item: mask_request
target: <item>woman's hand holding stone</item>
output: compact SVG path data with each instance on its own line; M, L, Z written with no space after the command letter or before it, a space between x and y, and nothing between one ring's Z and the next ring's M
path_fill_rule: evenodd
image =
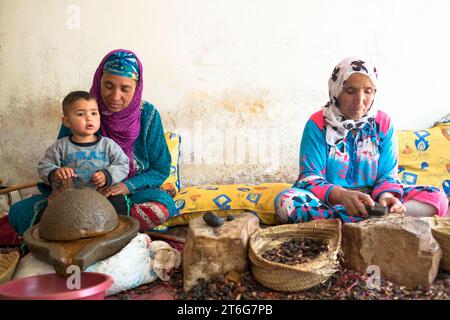
M331 192L330 196L332 204L340 204L344 206L348 214L354 216L360 216L364 218L368 218L368 213L365 207L365 203L370 206L375 206L375 203L368 194L358 191L347 190L339 187L335 187Z
M385 206L389 208L389 212L392 213L405 214L406 212L406 207L402 204L400 200L398 199L392 194L388 192L386 192L381 194L378 200L378 203L383 206Z

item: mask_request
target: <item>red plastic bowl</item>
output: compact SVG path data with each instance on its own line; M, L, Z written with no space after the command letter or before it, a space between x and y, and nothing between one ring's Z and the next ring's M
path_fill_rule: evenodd
M22 278L10 281L0 286L0 299L13 300L103 300L107 289L112 285L113 279L109 276L105 274L92 272L81 272L80 289L69 289L67 285L67 279L55 273L34 276Z

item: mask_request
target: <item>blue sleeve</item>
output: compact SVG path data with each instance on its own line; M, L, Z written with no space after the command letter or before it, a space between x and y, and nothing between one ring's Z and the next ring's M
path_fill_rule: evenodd
M148 154L149 166L145 171L138 175L136 175L124 181L131 193L138 191L147 187L154 188L159 188L168 177L170 173L171 161L171 156L165 139L164 132L159 112L155 110L155 115L145 138L146 144L147 145L134 147L143 148ZM146 129L141 126L141 131Z
M302 138L300 149L300 173L295 187L305 189L311 192L324 202L328 202L328 196L330 192L335 185L328 182L325 179L327 155L327 146L324 134L321 131L315 123L311 119L306 123Z
M376 200L382 192L390 192L401 198L403 195L403 190L401 186L398 182L397 176L398 156L397 138L393 126L390 127L386 135L381 144L377 176L375 185L371 197Z

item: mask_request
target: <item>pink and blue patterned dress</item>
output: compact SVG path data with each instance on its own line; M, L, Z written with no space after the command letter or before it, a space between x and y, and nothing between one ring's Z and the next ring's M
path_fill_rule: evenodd
M300 150L300 174L293 187L285 190L278 195L275 201L276 212L281 222L288 223L296 223L319 219L331 219L338 218L345 222L356 222L363 219L358 216L349 216L342 205L330 205L328 199L330 192L336 185L349 189L361 191L369 194L376 201L383 192L390 192L403 202L414 199L433 206L437 209L439 217L445 215L448 209L448 200L446 196L439 188L428 186L420 186L402 185L397 178L398 154L396 136L389 116L382 111L378 111L374 121L367 122L361 127L356 130L355 136L350 130L343 140L331 148L326 142L326 122L322 109L311 116L307 122L303 133Z

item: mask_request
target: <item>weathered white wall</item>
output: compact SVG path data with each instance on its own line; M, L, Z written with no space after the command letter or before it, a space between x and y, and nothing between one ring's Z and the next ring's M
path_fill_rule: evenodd
M381 77L382 85L377 98L382 109L388 111L399 129L426 128L449 111L450 63L450 1L428 0L407 1L318 0L310 1L288 0L136 0L129 2L114 0L0 0L0 179L19 182L37 179L36 164L48 145L55 139L60 121L60 100L72 89L89 89L94 71L102 57L111 49L129 48L138 54L144 65L145 99L155 104L161 112L165 129L179 131L183 136L181 175L183 185L226 182L294 181L298 171L298 150L303 126L309 115L326 102L328 77L334 66L341 58L351 55L361 55L376 61Z

